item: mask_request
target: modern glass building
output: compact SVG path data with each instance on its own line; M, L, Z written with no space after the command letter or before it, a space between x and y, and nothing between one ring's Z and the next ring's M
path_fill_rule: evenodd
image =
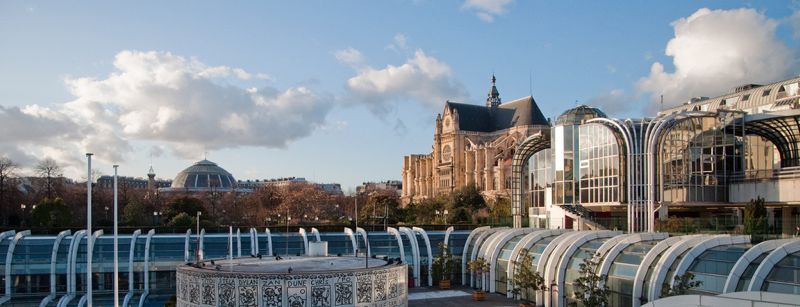
M653 118L627 119L610 118L600 109L584 105L567 110L555 119L549 127L519 142L513 154L511 178L514 227L522 227L524 216L529 226L554 229L618 229L630 232L655 231L656 220L666 221L672 215L697 218L717 224L723 221L730 225L742 224L742 207L752 199L763 197L768 208L770 225L776 230L790 235L800 223L800 190L796 189L800 184L800 77L765 85L749 85L737 87L732 93L713 98L701 97L660 112Z
M545 306L567 306L572 303L580 303L575 296L575 280L581 276L579 266L588 258L595 258L597 275L605 276L604 286L608 289L610 306L640 306L664 297L667 289L675 285L675 278L690 273L703 284L690 290L689 294L716 295L736 292L753 291L800 295L800 239L770 240L755 245L751 244L749 236L723 235L690 235L669 237L667 233L623 233L619 231L597 230L584 231L525 228L516 229L480 227L474 230L467 236L464 251L473 251L462 255L466 261L482 258L490 262L490 279L483 284L476 283L476 276L464 274L462 283L511 297L514 286L514 275L524 249L533 256L533 268L543 276L547 291L523 291L523 296Z

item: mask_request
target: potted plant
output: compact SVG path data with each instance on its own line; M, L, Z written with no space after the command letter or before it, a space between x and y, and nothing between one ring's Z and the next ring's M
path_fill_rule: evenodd
M513 285L511 292L515 298L523 300L522 301L519 306L524 307L535 306L535 297L531 297L528 292L529 290L538 291L542 291L547 290L544 282L544 278L535 270L533 268L533 257L528 249L522 249L519 257L520 261L513 261L515 270L513 276Z
M438 244L439 251L438 255L433 259L433 271L434 279L438 280L439 288L442 289L450 289L451 284L450 277L452 273L453 265L453 258L451 254L447 245L442 242Z
M489 263L482 257L478 257L477 259L472 261L468 262L467 266L469 271L473 274L476 280L476 286L473 292L473 300L477 301L481 301L485 300L485 293L482 289L485 279L485 275L489 273L490 267Z

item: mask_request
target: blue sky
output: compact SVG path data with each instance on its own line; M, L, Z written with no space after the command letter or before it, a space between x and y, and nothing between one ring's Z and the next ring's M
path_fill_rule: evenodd
M386 1L279 1L261 2L141 1L126 3L99 1L74 3L26 1L0 1L0 120L10 123L0 134L0 153L29 168L45 156L63 162L67 176L80 177L84 151L94 151L100 173L111 174L111 164L118 162L123 175L144 176L151 161L159 176L167 179L205 154L241 179L299 176L320 182L340 182L346 190L364 181L399 179L403 155L430 152L434 118L446 99L482 104L493 72L497 77L501 96L506 102L532 93L546 117L554 117L576 103L592 103L619 117L652 115L654 97L664 93L667 105L679 103L690 97L719 95L741 83L775 81L797 73L796 2L692 1L639 2L474 0L458 1L394 0ZM655 62L664 69L652 71Z

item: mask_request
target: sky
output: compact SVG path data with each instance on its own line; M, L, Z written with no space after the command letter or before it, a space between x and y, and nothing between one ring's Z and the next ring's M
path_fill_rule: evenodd
M168 178L205 156L241 179L263 179L295 176L322 183L337 182L347 191L365 181L401 180L402 156L431 153L435 118L447 100L483 105L494 73L502 100L509 101L532 94L545 116L553 118L576 104L593 104L615 117L653 116L662 94L665 106L676 105L692 97L721 95L740 84L773 82L798 74L798 49L800 41L800 3L789 1L576 1L454 0L320 1L160 1L106 2L0 1L0 154L16 162L26 174L44 157L58 160L68 178L86 178L86 152L94 152L93 165L101 174L113 174L112 164L119 164L120 175L144 177L151 163L159 178Z

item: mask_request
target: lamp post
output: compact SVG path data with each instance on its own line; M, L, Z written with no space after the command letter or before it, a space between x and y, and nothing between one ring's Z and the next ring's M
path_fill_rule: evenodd
M92 235L92 168L91 163L92 153L86 153L87 161L87 231L87 251L92 251L93 246ZM92 288L92 258L91 256L87 256L86 281L87 279L87 307L93 307ZM91 252L86 254L91 255Z
M113 236L114 244L113 249L114 257L114 272L113 279L114 301L114 307L119 307L119 284L118 277L119 279L118 246L118 165L113 165L114 170L113 187L113 213L114 217L113 222Z
M287 206L286 223L286 234L285 251L287 258L289 254L288 252L289 242L289 222L291 221L291 217L289 214L289 210Z
M443 221L446 227L447 223L447 217L448 213L449 213L447 209L444 209L443 212Z

